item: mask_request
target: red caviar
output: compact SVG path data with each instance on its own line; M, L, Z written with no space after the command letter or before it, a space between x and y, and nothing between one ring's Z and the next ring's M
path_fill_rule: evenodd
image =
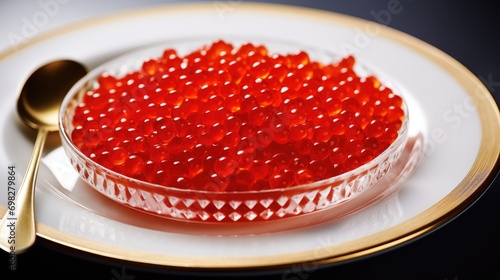
M337 63L325 64L313 61L305 51L292 54L270 54L265 46L248 43L235 47L227 42L220 40L181 57L174 49L166 49L162 56L144 61L141 69L121 77L115 77L105 73L98 78L99 86L87 93L75 111L73 121L72 141L85 154L101 165L127 176L157 184L182 188L217 191L239 191L289 187L309 183L344 173L370 161L382 152L396 139L404 117L402 98L380 83L375 76L359 77L354 70L355 58L349 55Z

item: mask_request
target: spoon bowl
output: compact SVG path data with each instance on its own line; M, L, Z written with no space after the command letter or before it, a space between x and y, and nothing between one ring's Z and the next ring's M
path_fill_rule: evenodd
M71 60L58 60L42 66L32 73L26 81L20 93L17 104L17 109L20 119L28 126L38 131L32 154L24 177L17 190L15 200L9 203L9 208L0 222L0 249L10 252L22 253L34 243L36 235L34 211L34 188L43 149L48 133L58 130L58 116L60 105L71 86L87 73L86 67L79 63Z
M52 62L41 67L34 72L28 79L22 89L18 99L17 108L20 117L24 122L28 126L35 129L42 127L49 131L54 131L58 130L58 114L61 102L66 94L74 83L86 74L87 70L84 66L77 62L69 60L62 60Z

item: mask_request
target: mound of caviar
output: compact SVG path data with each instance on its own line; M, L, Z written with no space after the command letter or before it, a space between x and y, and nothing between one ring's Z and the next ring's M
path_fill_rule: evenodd
M401 98L379 82L375 76L360 77L354 72L355 57L348 56L334 63L326 64L311 60L307 52L283 54L270 54L265 46L246 43L236 47L221 39L182 56L173 49L166 49L161 56L144 61L141 69L120 77L104 73L99 78L97 87L87 92L74 113L71 140L83 153L99 164L126 176L157 184L187 189L218 191L240 191L284 188L309 183L341 174L369 162L382 152L396 139L404 117Z

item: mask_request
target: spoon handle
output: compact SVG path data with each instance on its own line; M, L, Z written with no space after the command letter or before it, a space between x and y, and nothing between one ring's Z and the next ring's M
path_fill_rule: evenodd
M19 188L17 194L15 201L15 214L13 217L8 210L0 222L0 248L8 252L22 253L27 249L34 244L36 236L34 209L34 195L37 176L43 149L48 132L46 129L39 129L37 135L33 150L25 175Z

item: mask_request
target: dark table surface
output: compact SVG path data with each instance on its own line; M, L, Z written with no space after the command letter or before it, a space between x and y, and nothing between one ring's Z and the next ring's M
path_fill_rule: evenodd
M14 279L26 273L52 278L77 279L113 279L117 280L211 278L263 279L427 279L453 280L476 279L500 279L500 180L495 180L481 198L460 215L440 228L422 237L378 254L344 263L317 268L313 271L292 266L288 271L242 272L237 275L233 273L205 272L193 274L188 271L183 272L164 269L147 268L136 265L103 258L73 250L39 239L34 246L26 252L17 256L17 272L8 272L7 253L0 253L0 279ZM497 101L500 100L500 15L493 1L427 1L405 0L349 1L318 1L273 1L279 3L299 5L338 12L370 20L377 21L371 12L386 9L391 2L399 2L403 9L384 24L412 35L446 52L467 67L477 76L484 80L486 85Z

